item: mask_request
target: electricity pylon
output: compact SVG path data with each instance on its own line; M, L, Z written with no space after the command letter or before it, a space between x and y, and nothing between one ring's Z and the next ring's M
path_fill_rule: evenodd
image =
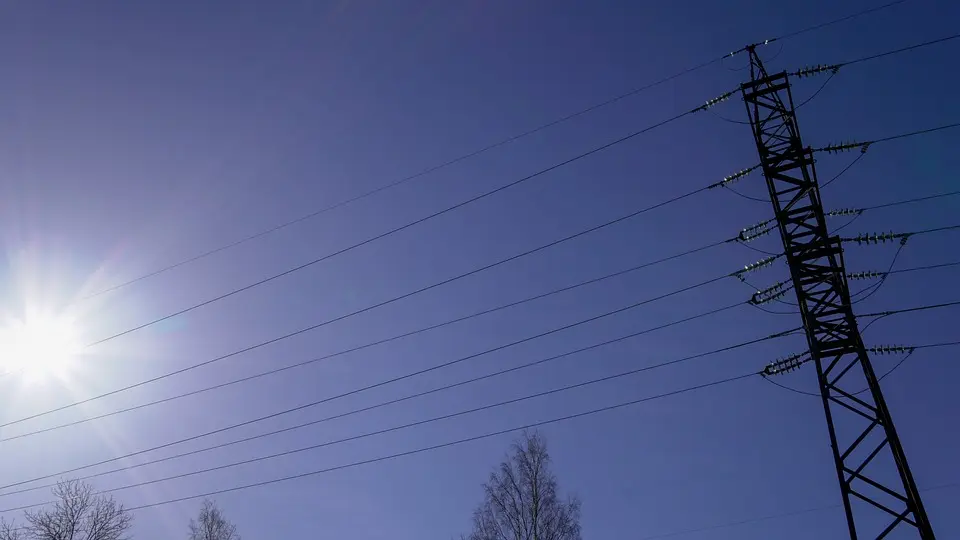
M875 539L883 538L899 527L905 534L910 526L922 540L935 538L880 387L857 326L844 269L843 251L839 237L829 235L821 202L812 149L804 146L800 135L787 72L769 75L752 45L748 48L752 80L741 87L783 246L808 343L811 360L815 365L843 502L851 539L857 539L864 529L878 527Z

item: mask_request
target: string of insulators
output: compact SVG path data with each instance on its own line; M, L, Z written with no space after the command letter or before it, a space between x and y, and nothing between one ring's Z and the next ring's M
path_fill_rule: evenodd
M733 183L746 176L758 168L761 165L755 165L748 168L743 169L725 177L720 181L710 186L710 188L725 187L730 184Z
M802 354L794 354L770 363L763 369L762 373L765 375L776 375L785 373L796 370L805 363L809 361L809 357Z
M877 244L889 242L899 239L901 244L905 244L912 233L899 233L887 232L889 233L871 234L860 234L855 237L842 239L844 241L854 242L858 244Z
M872 142L850 142L828 145L818 150L828 153L839 153L859 148L862 153L866 153L871 143Z
M783 281L765 289L754 293L749 301L750 304L755 305L759 305L771 302L780 299L789 291L784 288L787 282Z
M692 112L700 111L704 111L730 98L736 91L729 91L715 98L709 100L699 107L695 108Z
M887 272L874 271L860 271L862 272L850 273L847 274L847 278L852 280L856 280L877 279L885 277L887 274Z
M869 352L882 355L885 354L911 354L915 351L915 347L910 346L890 345L882 345L865 349Z
M772 265L779 255L776 256L770 256L745 266L742 269L732 273L731 275L736 277L742 281L745 280L743 276L747 274L768 266Z
M770 221L765 221L755 225L742 229L737 236L737 240L744 243L750 242L773 231L773 226L768 224Z
M828 216L838 216L855 215L859 215L865 212L865 209L845 208L833 210L825 214Z
M819 65L805 67L795 72L795 75L800 78L816 75L825 72L829 71L833 74L836 74L842 66L841 64L826 65L818 64Z

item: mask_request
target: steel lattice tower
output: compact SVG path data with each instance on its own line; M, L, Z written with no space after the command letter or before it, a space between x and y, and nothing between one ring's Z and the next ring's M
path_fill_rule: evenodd
M865 349L851 304L840 238L829 234L820 197L812 150L803 145L798 127L787 73L768 74L753 46L748 48L751 66L751 81L741 87L795 291L812 361L815 365L851 540L859 538L858 532L880 523L875 539L883 538L896 529L924 540L935 538L872 365Z

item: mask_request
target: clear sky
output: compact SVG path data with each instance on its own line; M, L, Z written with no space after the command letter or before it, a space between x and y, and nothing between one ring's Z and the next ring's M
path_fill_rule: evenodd
M696 106L743 81L743 57L707 68L258 240L90 300L74 300L407 176L757 41L838 17L880 2L622 2L564 0L235 2L9 2L0 16L0 228L5 256L0 267L3 314L18 317L27 306L72 312L84 342L95 341L343 248ZM758 161L749 128L701 112L458 210L257 288L92 348L63 379L30 383L15 375L0 380L0 419L10 421L209 359L404 293L705 185ZM561 487L580 494L585 539L633 539L837 504L839 495L820 402L755 378L545 427ZM487 349L733 271L762 255L732 244L533 303L248 383L2 444L0 485L46 475L264 415ZM54 415L0 429L4 438L231 380L447 320L714 242L770 216L769 205L713 190L509 264L243 355ZM486 476L506 450L512 434L477 442L216 497L246 538L446 539L467 531ZM98 478L95 487L106 489L363 433L709 350L794 327L799 319L742 307L543 366L258 441ZM507 407L250 465L115 492L130 507L418 448L738 375L804 348L803 340L793 337ZM843 69L799 115L809 145L882 137L960 120L954 42ZM403 382L152 454L151 459L304 422L558 353L744 300L751 288L729 280ZM960 482L956 353L950 348L919 352L883 383L920 488ZM915 0L763 49L773 71L851 59L955 33L960 16L957 2ZM871 205L958 189L960 129L875 146L823 196L827 207ZM835 508L676 537L692 540L844 538L843 513ZM861 313L960 299L955 268L898 275L858 308ZM868 344L919 344L958 339L957 312L948 309L884 319L864 335ZM847 232L908 231L960 222L960 196L868 213ZM139 540L182 539L199 500L138 510L134 533ZM955 260L960 237L954 232L912 238L896 264L902 268ZM929 491L924 502L940 538L960 538L960 487ZM894 253L891 244L847 250L849 270L883 270ZM818 156L820 178L830 178L856 155ZM2 509L47 500L45 491L0 497ZM714 110L741 122L746 114L737 95ZM814 377L808 369L778 381L813 391ZM823 79L803 79L793 89L798 101L815 92ZM763 197L761 176L737 183L743 193ZM770 285L786 274L777 267L752 279ZM898 358L881 357L877 369L887 370ZM777 251L776 237L757 244Z

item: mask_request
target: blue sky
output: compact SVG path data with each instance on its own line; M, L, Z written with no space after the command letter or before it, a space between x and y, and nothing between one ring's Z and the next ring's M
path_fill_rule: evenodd
M3 310L15 314L27 304L76 312L86 341L97 340L366 239L698 105L739 84L743 58L705 69L269 236L95 299L74 303L78 298L398 179L765 38L857 11L874 3L703 2L413 1L403 2L13 3L4 7L0 33L4 69L0 157ZM407 292L711 183L757 161L749 128L701 112L467 207L253 290L90 349L65 381L29 385L13 376L0 381L5 422L193 364ZM639 538L839 503L820 402L753 379L544 428L562 487L580 494L585 538ZM3 444L2 483L53 473L318 399L496 346L733 271L760 256L739 246L725 246L541 301L246 384ZM342 322L174 378L0 431L4 438L260 372L442 321L721 240L769 216L769 206L714 190L549 250ZM483 482L512 439L503 437L217 497L245 537L448 538L466 531ZM742 308L518 373L264 440L100 478L95 486L104 489L370 431L730 345L798 325L798 318ZM131 507L431 445L741 374L803 348L802 339L790 338L517 405L252 465L115 493ZM954 42L845 69L800 114L808 145L875 138L958 121ZM726 281L430 374L186 445L185 450L276 429L522 363L743 300L753 291L735 280ZM955 348L919 352L883 384L920 488L959 481ZM954 33L960 10L956 3L914 0L888 10L782 42L765 50L771 70L842 61ZM958 132L950 131L876 146L823 196L828 207L871 205L958 189ZM843 514L837 508L682 536L691 540L844 538ZM958 299L954 268L895 276L859 309L866 312ZM943 310L885 319L864 335L868 344L917 344L957 340L956 312ZM849 232L906 231L957 223L960 197L867 213ZM135 536L142 540L183 537L198 500L137 511ZM956 232L912 238L897 263L902 268L954 260ZM940 538L960 537L960 488L931 491L924 501ZM890 245L847 250L849 270L883 269L894 253ZM829 179L855 155L819 156L819 176ZM43 491L0 498L2 509L46 500ZM715 109L728 119L746 119L738 98ZM811 391L814 376L807 370L780 381ZM763 197L760 175L736 184L745 193ZM821 79L797 81L797 100L817 90ZM777 267L753 279L770 284L786 275ZM897 359L877 359L881 372Z

